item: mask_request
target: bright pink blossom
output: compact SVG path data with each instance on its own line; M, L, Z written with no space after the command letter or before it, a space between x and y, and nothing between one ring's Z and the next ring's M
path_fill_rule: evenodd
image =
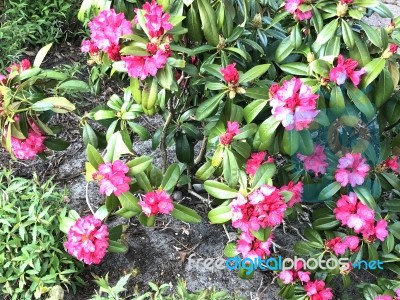
M37 126L32 122L31 127L28 132L28 137L25 139L19 139L11 136L11 145L12 151L16 158L21 159L33 159L37 154L41 153L47 149L43 144L46 138Z
M130 21L126 20L123 13L116 13L114 9L107 9L102 11L88 23L91 33L91 40L97 48L103 51L107 52L109 48L119 44L119 40L121 36L133 33L132 32L132 25Z
M120 160L117 160L112 163L108 162L99 165L98 171L93 174L93 179L100 181L100 193L109 196L113 194L117 197L126 192L130 190L129 184L131 180L128 176L124 175L129 172L129 167Z
M345 156L339 159L339 163L336 170L335 177L336 181L340 183L344 188L349 182L351 186L354 187L358 185L362 185L364 182L364 180L370 169L369 165L366 164L366 160L362 157L361 153L347 153Z
M359 239L357 236L346 236L343 240L343 242L351 252L354 252L358 251L359 247L360 240Z
M157 190L155 191L149 192L144 195L143 200L140 201L139 204L142 208L142 210L148 217L159 214L159 213L164 214L169 214L174 208L172 200L170 196L163 190Z
M314 172L316 176L325 174L328 166L329 165L326 161L327 157L324 151L324 150L323 146L317 145L315 145L314 150L314 152L310 155L303 155L299 153L298 152L297 156L304 164L304 169L307 171L312 171Z
M173 25L169 21L170 17L168 13L164 13L161 5L157 4L157 2L153 0L151 3L147 2L144 4L142 8L144 12L144 17L146 21L146 26L148 30L149 34L151 38L158 37L162 36L165 32L173 28ZM135 22L138 23L137 15L135 17ZM138 9L135 9L136 14L138 11Z
M388 51L394 54L395 53L397 53L398 47L396 44L390 44L388 47Z
M5 76L2 74L0 74L0 84L4 84L2 85L6 84L7 80L6 76Z
M154 55L150 56L131 56L121 57L124 62L124 67L127 69L129 77L138 78L142 80L149 76L156 76L158 70L164 67L170 54L170 51L163 51L162 49L158 49Z
M385 160L382 164L383 167L389 169L390 169L394 172L398 174L399 172L399 158L398 156L394 156Z
M354 1L352 0L340 0L340 3L343 5L347 4L347 5L352 3Z
M68 232L67 241L64 243L68 253L87 264L99 264L105 256L109 244L108 239L109 232L108 231L107 225L102 225L102 221L92 215L80 218L71 227Z
M279 189L268 185L263 185L257 190L248 195L247 200L243 195L239 194L237 198L231 202L231 209L233 214L232 221L232 227L239 228L243 231L247 231L252 230L256 231L261 228L272 227L282 223L285 211L287 206L284 201L284 199L281 195Z
M252 153L246 164L246 173L251 176L255 175L259 167L264 163L272 163L274 162L274 158L270 156L268 156L266 152L260 152L256 153Z
M90 40L83 40L81 44L81 52L86 53L94 54L98 53L99 50L95 44L95 43Z
M222 145L226 146L230 144L235 136L240 133L240 129L239 128L240 126L238 122L234 121L233 122L229 121L227 123L227 128L226 132L221 135L220 134L219 140Z
M377 222L375 226L375 234L376 238L382 241L384 241L388 234L387 225L387 221L382 219L378 221Z
M296 17L299 21L310 19L312 18L312 10L302 11L299 7L303 4L303 0L287 0L285 5L285 9Z
M224 77L224 80L228 83L233 85L237 85L239 80L239 74L235 66L236 64L237 63L233 63L228 65L224 68L221 68L220 70Z
M396 300L400 300L400 288L399 288L395 290L396 296L397 297Z
M289 207L292 207L294 204L299 203L301 202L303 191L303 183L301 182L295 183L291 181L289 181L288 185L283 186L279 189L282 191L288 191L292 193L292 195L290 199L287 203L288 208Z
M334 297L331 291L331 288L325 288L325 282L321 280L316 280L314 281L310 281L304 286L304 290L306 291L307 296L309 296L311 300L330 300Z
M392 297L388 295L381 295L373 298L375 299L373 300L392 300Z
M308 283L306 282L310 281L310 277L311 273L304 270L303 271L304 266L302 262L298 260L296 267L292 270L286 270L282 271L279 273L279 277L283 282L285 284L289 284L297 280L297 279L303 283Z
M19 63L15 63L11 65L11 66L7 68L7 71L10 73L14 71L21 72L27 70L31 68L31 64L29 60L28 59L24 59Z
M311 88L307 85L303 83L300 79L294 77L289 81L284 81L282 86L269 101L272 108L272 113L276 120L281 121L286 130L301 130L309 128L309 125L319 113L319 110L316 110L316 100L320 97L316 94L313 94Z
M273 234L271 233L268 239L264 243L256 238L249 232L243 231L240 236L239 240L236 247L237 252L241 254L243 258L255 259L260 257L264 258L270 256L271 252L269 251L273 241Z
M325 248L329 251L334 252L337 256L345 254L346 250L351 250L349 251L354 252L358 250L359 246L359 238L356 236L346 236L343 240L339 237L336 237L325 242Z
M344 60L343 55L340 54L338 57L337 66L330 70L329 77L331 81L336 82L336 84L341 85L345 83L346 79L350 79L355 86L359 85L361 76L366 73L365 67L360 69L361 70L355 71L358 65L357 61L350 58Z

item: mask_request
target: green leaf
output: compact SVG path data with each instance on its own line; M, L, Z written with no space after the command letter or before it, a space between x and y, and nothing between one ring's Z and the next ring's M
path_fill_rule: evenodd
M203 181L204 181L210 178L215 171L215 167L213 167L211 161L208 161L202 165L197 171L195 175L197 178Z
M168 192L173 190L175 187L179 179L181 172L178 164L174 163L169 166L164 175L164 177L162 181L161 186L164 190L168 191Z
M218 199L229 199L236 198L238 192L234 189L231 188L225 184L220 182L210 180L206 180L208 181L205 181L204 186L205 190L212 196Z
M320 230L330 230L340 225L340 221L335 218L335 216L327 216L315 220L312 224L313 229Z
M79 80L67 80L69 81L65 81L58 86L58 90L59 89L71 92L90 92L90 88L86 82Z
M244 126L240 129L240 133L235 136L234 139L236 140L240 140L248 138L253 136L255 132L256 132L258 128L256 124L252 123L251 123Z
M45 141L44 140L44 145L48 148L52 150L58 151L62 151L67 149L69 147L70 143L61 139L57 138L47 137Z
M143 226L150 227L154 226L155 220L155 216L153 215L149 217L148 217L142 212L139 216L139 221Z
M275 59L277 63L280 63L291 54L294 49L294 47L293 47L289 36L282 40L280 44L276 50L275 55Z
M139 173L143 172L150 166L152 162L152 158L148 156L141 156L139 157L134 159L128 162L127 165L129 168L128 176L133 176Z
M295 154L297 151L299 147L299 139L300 137L298 131L294 130L285 130L283 136L281 144L283 152L291 156Z
M389 253L392 252L395 246L395 242L394 237L392 234L388 234L388 235L382 245L383 250L385 253Z
M239 84L240 83L246 83L250 81L252 81L260 77L261 76L269 69L270 65L271 64L261 64L263 65L258 65L252 68L245 73L240 76Z
M328 200L340 190L341 186L338 182L334 182L330 184L323 189L321 191L319 195L318 200L322 200L323 201Z
M364 75L360 85L361 89L366 87L376 79L381 73L385 66L386 59L382 58L375 58L367 64L365 66L366 74Z
M268 101L264 99L259 99L261 100L256 100L249 103L244 109L243 114L245 119L247 123L251 123L264 108L268 102Z
M386 179L387 181L394 189L399 191L400 189L400 180L396 175L389 173L381 173L380 175Z
M306 228L304 232L304 236L310 241L321 245L322 247L324 244L324 243L320 235L317 231L310 228Z
M253 144L254 148L258 150L259 151L264 151L266 150L273 144L276 131L276 130L280 123L280 121L274 120L276 119L272 116L271 116L267 119L260 125L258 130L254 138Z
M217 25L217 20L215 12L213 9L209 0L198 0L197 2L199 10L202 27L204 35L208 43L213 46L217 46L219 42L219 35Z
M358 109L366 116L369 121L373 119L376 113L374 108L371 102L367 96L360 90L351 83L346 83L346 86L349 98L350 98Z
M289 74L293 75L308 76L309 74L309 66L306 64L298 62L292 62L294 63L289 63L282 65L278 66L282 69L281 70Z
M63 97L49 97L36 102L32 104L31 108L36 111L44 111L51 110L57 113L66 113L75 110L75 106L67 99Z
M394 86L393 81L391 75L387 69L385 68L381 74L379 76L378 82L376 83L376 87L374 95L375 95L375 103L378 108L382 106L382 105L388 101L394 90Z
M311 134L309 130L301 130L303 131L299 131L299 152L304 155L309 155L313 154L314 150L314 146Z
M234 257L238 255L238 252L236 250L236 244L231 242L229 243L227 243L224 249L224 255L229 258Z
M121 209L116 212L116 214L125 218L130 218L142 212L142 208L141 207L138 203L139 202L137 198L130 192L126 192L117 197L121 205Z
M208 213L208 217L211 223L216 224L222 224L227 222L232 219L232 214L231 209L229 205L221 205L213 209Z
M369 25L361 21L359 23L367 36L368 40L372 42L376 47L381 48L382 48L382 42L378 33Z
M267 227L264 229L265 228L261 228L257 231L251 231L251 232L254 236L255 237L259 240L263 242L267 241L271 234L272 229L271 227Z
M170 214L176 219L185 222L189 223L196 224L201 222L201 218L198 214L198 213L191 209L180 204L176 203L174 203L174 208Z
M212 114L213 112L218 106L225 95L226 94L222 92L208 99L199 105L199 106L196 111L196 119L198 120L202 120L206 118Z
M343 39L346 45L350 48L352 48L353 47L355 42L354 40L354 36L353 32L351 28L348 24L343 18L341 24Z
M375 200L368 189L362 186L357 186L353 188L357 196L363 204L367 205L369 207L375 211L377 206Z
M355 43L354 47L353 47L349 49L349 53L351 58L357 60L359 64L359 67L362 67L368 64L371 60L370 53L365 43L358 35L354 35L354 39Z
M41 48L37 54L33 63L33 67L40 67L40 66L48 52L52 46L52 43L51 43Z
M107 145L106 152L105 157L104 155L104 160L108 162L112 162L119 159L122 154L127 154L131 153L124 141L120 132L115 132L110 138Z
M329 41L334 35L337 29L338 25L338 18L334 18L333 20L326 25L324 27L318 35L316 41L314 42L320 45L323 45Z
M332 111L336 116L340 116L345 110L345 102L343 94L341 89L340 86L334 85L331 92L331 96L329 102L329 106Z
M104 163L104 160L96 149L96 148L89 144L86 149L86 153L88 160L92 166L97 170L99 165Z
M97 136L95 132L92 128L88 123L86 123L83 125L82 134L83 141L85 145L86 146L87 146L91 145L96 148L97 148L98 144L98 140Z
M193 163L194 155L193 148L189 143L187 136L181 132L175 136L176 150L176 154L178 161L184 163L189 164Z
M260 166L257 170L254 176L252 183L252 188L255 189L259 188L262 185L266 183L267 179L271 179L274 175L276 171L276 167L274 163L265 163Z
M223 166L223 173L225 181L227 182L230 187L234 187L237 185L238 181L238 172L239 168L235 157L231 150L227 149L224 151Z
M124 244L123 243L112 240L109 240L109 245L107 249L107 252L112 253L125 253L128 251L128 247Z

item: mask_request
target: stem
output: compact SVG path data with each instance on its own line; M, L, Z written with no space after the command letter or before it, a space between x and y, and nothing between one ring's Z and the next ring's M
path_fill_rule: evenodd
M88 191L89 181L86 185L86 202L92 214L94 215L95 213L92 207L91 206L89 198Z
M207 141L208 141L208 137L204 136L202 142L200 151L194 162L195 165L199 164L203 159L206 151Z

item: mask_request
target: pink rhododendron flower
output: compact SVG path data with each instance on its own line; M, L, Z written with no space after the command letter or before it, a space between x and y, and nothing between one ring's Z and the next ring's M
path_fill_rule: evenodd
M146 26L149 32L150 38L158 37L162 36L165 32L173 28L172 24L168 21L170 17L168 13L164 13L161 5L157 4L158 3L154 0L151 3L147 2L144 4L142 8L144 12L144 16L146 21ZM135 22L138 23L137 15L135 17ZM138 9L135 9L136 14L138 11Z
M272 244L273 238L273 234L271 233L268 239L264 243L256 238L249 232L241 232L240 238L237 244L236 248L237 252L241 254L243 258L255 259L260 257L264 258L270 256L271 252L270 253L270 248Z
M7 80L7 78L2 74L0 74L0 84L4 84L2 85L6 84Z
M239 127L240 127L239 123L235 122L228 121L227 124L227 129L225 133L221 135L220 134L219 140L222 145L226 146L230 144L235 136L236 135L240 133L240 131Z
M296 17L299 21L310 19L312 18L312 10L304 11L302 11L299 7L303 2L303 0L287 0L285 4L285 9Z
M239 228L243 231L247 231L252 230L256 231L261 228L272 227L281 224L282 222L287 205L285 203L283 198L280 193L279 189L268 185L263 185L257 190L248 195L247 200L243 195L239 194L237 198L231 202L231 209L233 214L232 221L232 227Z
M388 295L381 295L373 298L375 299L373 300L392 300L392 297Z
M366 73L365 67L360 69L361 70L355 71L358 65L357 61L350 58L344 60L343 55L340 54L338 57L337 66L330 70L329 77L331 81L336 82L336 84L341 85L345 83L346 79L350 79L355 86L359 85L361 76Z
M279 189L282 191L287 191L292 192L292 194L291 198L287 204L288 207L292 207L294 204L299 203L301 202L303 190L303 183L301 182L295 183L291 181L289 181L288 185L283 186Z
M336 237L325 242L325 248L329 251L334 252L337 256L345 254L346 250L348 249L352 252L358 251L359 247L359 238L356 236L346 236L343 240L339 237Z
M395 290L396 296L397 296L397 300L400 300L400 288L399 288Z
M274 158L270 156L268 156L266 152L260 152L256 153L252 153L246 164L246 173L251 176L255 175L259 167L264 163L272 163L274 162Z
M96 172L92 175L94 180L100 181L100 193L109 196L113 194L117 197L126 192L129 191L129 184L131 180L128 176L124 175L129 172L129 167L120 160L117 160L112 163L108 162L99 165L98 172Z
M116 13L114 9L107 9L102 11L96 16L88 23L91 33L91 40L97 48L103 51L107 52L110 47L115 47L115 45L119 45L119 40L121 36L133 33L132 32L132 25L125 17L123 13Z
M311 300L330 300L334 297L331 291L331 288L325 288L325 282L321 280L314 280L316 281L311 281L307 282L304 288L306 292L307 296L309 296Z
M224 68L221 68L220 70L224 77L224 80L228 83L232 85L237 85L239 80L239 74L235 66L236 64L237 63L233 63L228 65Z
M347 4L347 5L352 3L354 1L352 0L340 0L340 3L343 5Z
M395 54L398 50L398 46L395 44L389 44L387 48L387 50L386 48L382 55L382 58L386 58L385 59L389 58Z
M102 221L91 215L83 218L79 218L69 230L65 246L68 252L79 260L87 264L99 264L105 256L109 244L108 239L109 232L108 231L107 225L102 225Z
M139 201L139 205L141 206L143 211L148 217L153 215L162 214L169 214L174 208L171 197L163 190L157 190L155 191L146 193L143 198L143 200Z
M311 273L306 271L302 270L304 267L303 263L300 261L298 261L296 267L292 270L286 270L282 271L279 273L279 277L283 282L285 284L289 284L298 279L303 283L308 283L306 282L310 281L310 277Z
M375 226L375 234L376 238L382 241L384 241L388 234L387 225L387 221L382 219L378 221L377 222Z
M305 84L298 78L294 77L289 81L284 81L282 86L269 101L272 108L272 113L276 120L281 121L286 130L302 130L308 128L310 124L318 114L320 110L316 110L316 101L319 96L315 94L313 94L311 88Z
M25 139L19 139L11 136L11 145L12 151L16 158L25 160L29 159L33 159L37 154L41 153L47 149L43 144L46 138L37 126L33 123L31 123L31 128L28 132L28 137Z
M359 239L357 236L346 236L343 240L343 242L351 252L354 252L358 251L359 247L360 240Z
M297 155L300 161L304 162L304 167L306 171L312 171L314 172L316 176L325 174L327 168L329 164L326 161L327 157L322 146L318 145L315 145L314 150L314 152L310 155L303 155L299 153Z
M398 156L394 156L385 160L382 164L383 167L391 170L396 173L399 173L399 158Z
M81 52L87 53L94 54L98 53L99 50L95 44L95 43L90 40L83 40L81 44Z
M21 72L25 70L27 70L31 68L31 64L29 60L27 59L23 59L20 63L14 64L7 68L7 70L10 74L13 71Z
M369 165L365 163L367 161L362 157L361 153L347 153L345 156L339 159L339 163L336 170L335 177L336 181L340 183L344 188L349 182L351 186L354 187L358 185L362 185L364 182L364 180L370 169Z
M281 86L277 83L274 83L274 85L273 83L269 89L269 98L271 98L275 97L276 93L279 91L280 87Z
M127 69L129 77L138 78L142 80L149 76L156 76L158 70L163 68L165 65L169 56L170 56L170 51L165 51L159 48L154 55L148 56L131 56L121 57L124 62L124 67Z

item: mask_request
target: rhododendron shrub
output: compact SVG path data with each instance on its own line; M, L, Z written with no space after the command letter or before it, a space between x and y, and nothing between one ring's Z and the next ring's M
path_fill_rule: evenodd
M113 53L119 53L121 59L113 62L105 54L92 70L101 67L110 75L125 78L124 96L112 95L105 105L97 107L83 117L84 137L88 148L87 180L92 181L101 172L101 165L121 160L128 169L117 177L123 187L120 195L118 184L105 181L106 206L109 211L125 217L137 216L142 224L150 225L167 213L182 220L199 220L196 215L172 202L171 193L177 185L202 201L211 197L213 206L207 217L214 224L231 224L237 231L237 240L226 244L225 255L245 258L260 256L266 258L277 252L276 229L306 214L310 219L310 228L300 230L303 238L294 248L296 254L303 257L348 258L353 264L363 259L382 259L390 272L399 274L397 250L400 238L397 201L400 184L398 173L400 107L398 56L397 52L399 20L394 18L385 29L373 28L362 19L369 12L376 12L384 17L393 18L391 12L378 1L299 1L249 1L245 8L236 1L149 1L124 11L126 19L132 22L132 33L120 35ZM277 275L282 285L281 295L290 299L333 299L330 282L340 276L346 286L350 284L353 265L349 264L338 271L325 269L309 270L305 265ZM151 116L156 114L162 121L152 136L152 148L161 150L161 167L152 166L148 157L135 154L131 146L136 136L145 139L151 136L137 121L142 115ZM88 124L88 118L106 126L106 141L119 153L99 157L97 136ZM102 51L94 42L85 41L81 48L94 59ZM327 202L310 207L308 202ZM169 155L168 148L175 149L175 155ZM90 21L104 14L99 11ZM202 187L193 191L193 184Z
M69 143L56 137L57 124L47 125L54 114L61 113L67 113L73 111L76 107L63 95L88 91L88 86L84 81L70 79L67 74L58 71L42 69L40 66L51 46L47 45L39 51L34 61L23 59L19 62L15 62L4 71L0 70L0 136L1 144L11 155L12 159L31 160L38 156L44 158L54 150L59 151L67 148Z

